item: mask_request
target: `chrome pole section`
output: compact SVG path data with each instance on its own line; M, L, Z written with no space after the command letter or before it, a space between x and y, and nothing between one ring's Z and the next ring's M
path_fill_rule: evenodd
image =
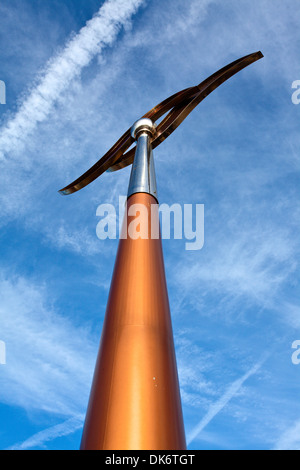
M155 135L156 127L150 119L145 118L137 121L131 128L131 134L133 138L137 140L136 150L134 160L132 167L128 191L128 197L136 193L148 193L157 199L157 189L154 163L151 140Z

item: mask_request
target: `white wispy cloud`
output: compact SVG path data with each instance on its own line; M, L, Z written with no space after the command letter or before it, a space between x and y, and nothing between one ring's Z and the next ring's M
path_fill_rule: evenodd
M223 225L227 228L218 234L214 233L206 234L206 245L201 253L196 253L193 265L184 267L188 256L185 252L173 275L173 279L181 285L185 292L187 299L192 300L195 295L200 296L196 286L202 285L202 296L209 292L222 293L223 298L229 298L237 300L243 298L267 308L275 308L283 287L294 274L298 265L295 255L299 249L291 227L278 227L275 221L264 222L263 218L258 221L254 222L244 217L236 217L235 213L231 214L226 212L223 216ZM207 249L208 245L214 247L213 251ZM231 225L230 231L227 226ZM220 228L222 219L220 218Z
M82 69L88 65L96 54L100 54L103 48L111 44L116 38L121 26L125 24L143 2L143 0L107 0L96 14L65 47L61 53L50 61L42 73L38 84L29 94L14 117L8 121L1 131L0 136L0 158L4 158L6 154L13 150L19 150L38 123L44 121L49 114L55 102L66 89L72 80L80 75Z
M210 353L199 346L195 342L191 337L191 330L185 328L176 332L175 337L177 356L177 360L180 383L181 397L184 405L187 405L196 408L200 406L207 406L209 399L214 398L217 394L214 383L209 378L211 365L215 363L215 353Z
M300 450L300 420L296 421L291 427L285 430L279 438L275 445L274 444L273 450Z
M35 448L44 447L50 441L52 441L57 438L69 435L82 428L84 419L84 415L78 415L67 420L62 423L48 428L33 435L21 443L17 443L9 447L7 450L25 450Z
M72 417L83 412L86 405L89 391L87 384L91 382L92 370L96 353L96 345L87 325L78 326L69 318L57 312L54 307L55 300L50 294L44 283L38 283L20 276L14 276L1 271L0 276L0 331L1 339L6 343L6 365L1 369L0 384L0 400L4 403L20 406L27 410L41 410L50 412L58 416Z
M194 428L190 432L187 438L187 445L191 444L200 434L202 431L212 420L220 411L222 411L229 402L239 391L248 378L255 374L261 367L263 363L264 363L268 356L266 356L258 362L246 373L240 378L233 382L219 400L211 405L208 410L206 414Z
M56 232L49 231L47 238L47 241L50 241L56 248L71 251L75 253L83 254L88 255L94 255L97 253L99 253L105 249L103 244L97 239L96 235L92 236L90 232L86 229L78 230L74 233L67 230L65 226L60 226L54 231Z

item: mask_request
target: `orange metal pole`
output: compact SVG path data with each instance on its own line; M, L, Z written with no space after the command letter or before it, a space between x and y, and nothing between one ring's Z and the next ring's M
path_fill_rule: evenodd
M100 345L82 439L81 449L150 449L182 449L186 448L169 306L163 259L161 239L152 237L151 228L159 228L158 210L154 221L149 210L144 220L148 223L148 239L128 237L120 240ZM61 190L61 194L72 194L93 181L105 171L116 171L132 163L132 168L128 192L128 212L134 204L143 204L148 207L157 203L156 183L152 150L167 138L202 100L229 78L247 66L264 56L258 51L233 62L212 75L197 86L191 87L173 95L150 110L125 133L101 159L79 178ZM124 229L126 233L130 226L130 216L125 218ZM134 140L138 141L136 149L128 150ZM169 111L157 126L154 122Z
M141 224L146 222L148 229L148 237L133 239L129 236L120 240L114 270L91 392L81 444L81 450L141 450L186 449L186 445L171 321L162 249L161 237L154 239L151 235L151 229L159 227L158 210L155 217L151 219L151 204L157 205L157 201L152 195L144 193L135 193L128 198L127 215L132 204L143 204L147 209L147 220L141 220ZM123 232L127 233L134 216L128 216L124 218Z

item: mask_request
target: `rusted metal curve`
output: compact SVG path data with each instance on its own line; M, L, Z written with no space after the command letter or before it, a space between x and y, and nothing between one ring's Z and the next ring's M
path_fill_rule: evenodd
M157 131L152 141L152 148L156 148L161 143L177 128L196 106L221 84L247 66L263 57L262 53L259 51L243 57L235 61L224 67L209 77L198 85L183 90L166 99L146 113L142 118L149 118L155 122L165 114L170 111L160 123L157 127ZM128 150L134 141L129 128L106 154L94 165L80 177L69 185L59 191L65 195L73 193L79 190L89 184L106 171L116 171L129 165L132 164L135 152L135 148Z

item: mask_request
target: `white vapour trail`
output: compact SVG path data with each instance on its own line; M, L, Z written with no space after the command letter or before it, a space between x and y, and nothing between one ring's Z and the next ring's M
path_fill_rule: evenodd
M88 21L75 37L70 40L59 55L50 60L42 74L38 84L25 99L14 117L7 122L0 131L0 160L5 158L6 154L13 150L20 150L29 134L33 131L38 122L44 121L49 114L54 103L68 86L72 79L79 75L82 69L87 66L95 55L100 53L105 46L112 44L121 28L137 10L144 0L107 0L92 19Z
M11 446L8 450L25 450L39 447L43 447L46 443L55 439L59 437L65 436L73 433L79 429L83 427L84 415L78 415L60 424L51 427L37 433L32 436L21 443Z
M187 445L189 445L211 421L227 404L237 393L241 388L247 379L258 371L269 355L266 355L246 373L239 379L238 379L231 384L221 398L217 402L212 404L206 414L194 428L188 436L187 441Z

